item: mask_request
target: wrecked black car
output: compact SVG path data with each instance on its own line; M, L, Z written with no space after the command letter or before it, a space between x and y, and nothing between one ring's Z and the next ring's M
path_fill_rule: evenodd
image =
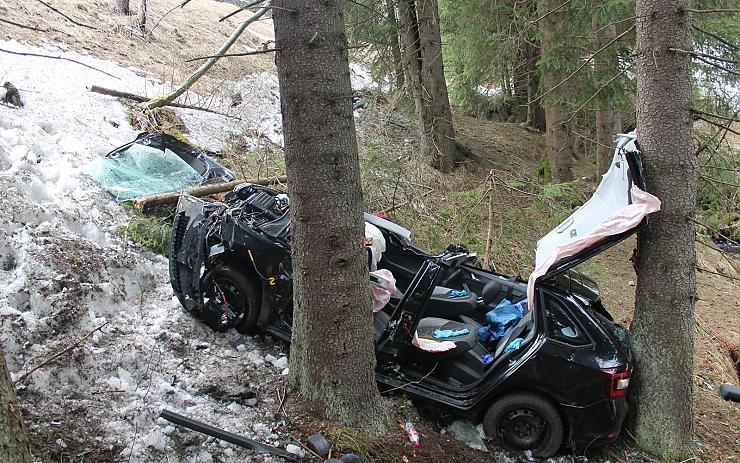
M578 450L617 438L626 414L625 397L632 369L628 334L604 309L595 283L571 268L629 236L659 205L659 201L644 191L635 136L631 134L620 137L612 165L592 198L537 244L537 265L528 282L483 270L464 247L451 247L441 254L431 254L412 245L410 231L380 216L365 213L368 256L372 285L377 366L376 377L380 387L395 388L446 411L482 423L487 435L510 448L531 450L535 456L548 457L566 444ZM182 196L174 219L170 258L170 279L182 306L216 330L263 331L290 342L292 317L291 229L288 197L282 192L261 186L243 183L227 195L224 203Z

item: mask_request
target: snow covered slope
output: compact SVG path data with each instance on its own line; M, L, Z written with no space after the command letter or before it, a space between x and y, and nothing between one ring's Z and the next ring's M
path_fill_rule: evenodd
M123 240L115 230L128 222L131 216L80 171L86 163L136 136L119 101L87 91L85 86L93 84L141 94L157 95L163 86L137 71L50 45L44 49L7 41L0 44L3 49L67 56L118 77L114 78L72 62L0 53L0 76L19 87L27 105L20 110L0 105L0 274L0 336L10 371L18 382L19 396L35 439L49 454L40 459L147 462L274 461L169 425L156 417L164 407L277 446L291 442L280 433L282 425L275 401L275 387L287 371L279 345L234 333L215 334L181 310L168 283L166 260ZM257 74L233 85L242 93L242 121L196 111L178 111L191 131L190 139L203 147L217 149L230 132L263 133L277 143L281 142L277 80L272 74ZM24 379L24 373L102 324L102 328L68 353Z

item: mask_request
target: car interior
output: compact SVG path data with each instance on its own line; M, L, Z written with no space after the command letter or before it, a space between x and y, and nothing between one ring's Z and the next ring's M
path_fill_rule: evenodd
M522 346L527 343L535 336L533 311L527 312L512 329L496 342L485 345L479 341L478 329L487 324L485 315L504 299L516 304L526 298L526 284L512 278L498 277L463 264L470 258L465 251L461 256L446 263L438 284L431 293L424 312L418 323L416 333L419 338L431 342L440 342L435 336L436 330L448 330L465 333L448 339L455 343L455 349L439 352L430 352L410 344L405 347L402 357L405 372L441 386L454 389L472 387L493 370L499 359L503 358L506 346L516 338L523 338ZM414 281L420 276L422 265L431 256L410 245L406 241L395 234L382 229L386 242L386 250L378 264L378 268L390 270L396 280L396 291L391 294L390 301L382 310L374 314L375 344L380 342L387 330L392 315L402 300L408 288L416 287Z

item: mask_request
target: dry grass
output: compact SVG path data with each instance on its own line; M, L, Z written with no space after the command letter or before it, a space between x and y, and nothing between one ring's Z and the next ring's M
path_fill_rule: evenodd
M136 15L127 16L115 13L112 0L55 0L52 5L79 23L90 25L97 29L77 26L50 10L37 0L0 0L0 16L12 21L49 31L38 32L3 23L0 38L37 44L43 41L65 43L72 49L98 58L112 60L144 70L160 81L178 83L190 74L201 63L184 63L189 59L213 54L231 33L238 22L246 18L244 13L232 17L222 23L218 22L219 18L235 9L234 5L212 1L192 1L183 8L179 7L181 0L164 0L150 1L147 25L149 32L144 36L138 31ZM238 79L246 74L274 69L273 56L257 55L243 58L225 58L219 61L203 80L198 82L193 89L204 95L209 95L225 81ZM273 37L272 21L268 19L252 24L232 48L232 52L252 50ZM131 0L131 12L137 12L139 0ZM158 22L170 10L166 17Z

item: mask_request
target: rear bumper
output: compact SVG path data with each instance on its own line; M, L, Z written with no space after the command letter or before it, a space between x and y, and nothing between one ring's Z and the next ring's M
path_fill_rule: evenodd
M583 451L588 447L607 443L614 440L619 436L627 411L626 400L622 397L612 400L604 400L585 407L578 407L567 405L561 405L570 426L570 440L578 451Z

